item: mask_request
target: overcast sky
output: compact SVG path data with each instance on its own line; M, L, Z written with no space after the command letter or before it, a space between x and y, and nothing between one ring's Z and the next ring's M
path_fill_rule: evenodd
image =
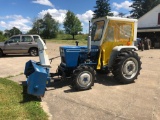
M83 32L87 32L88 28L88 22L92 17L93 11L96 4L96 0L0 0L0 30L3 31L6 29L11 29L12 27L16 27L18 28L24 33L28 31L32 28L32 20L33 22L36 17L42 18L48 11L52 16L52 17L58 21L62 24L66 14L67 10L69 10L75 13L75 15L79 18L82 23L83 27ZM128 14L131 9L129 6L132 4L131 0L110 0L111 10L116 16L118 14L118 12L122 12L126 14Z

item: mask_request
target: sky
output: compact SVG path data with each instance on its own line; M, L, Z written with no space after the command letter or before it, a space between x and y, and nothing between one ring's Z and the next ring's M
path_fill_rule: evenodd
M43 18L44 15L48 12L51 14L54 19L58 21L61 25L62 27L63 22L65 15L68 10L72 11L79 19L82 23L83 29L83 33L87 33L88 27L88 22L92 17L94 9L94 7L96 4L96 0L0 0L0 31L3 31L7 29L11 29L15 27L19 29L24 33L25 33L31 29L33 21L38 18ZM111 12L113 12L115 16L120 12L125 13L127 16L132 8L128 7L132 4L131 0L109 0L109 1L111 8Z

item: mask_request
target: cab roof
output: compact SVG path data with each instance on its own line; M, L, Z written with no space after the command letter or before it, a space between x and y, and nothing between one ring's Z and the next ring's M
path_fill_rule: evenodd
M136 19L128 18L116 17L107 16L99 18L95 19L92 19L92 22L102 20L113 20L120 21L133 22L138 22L138 20Z

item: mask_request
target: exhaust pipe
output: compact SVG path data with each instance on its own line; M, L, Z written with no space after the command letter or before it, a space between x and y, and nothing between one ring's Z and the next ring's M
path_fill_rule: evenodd
M88 54L90 54L91 50L91 33L90 20L89 23L89 32L87 45L88 50Z

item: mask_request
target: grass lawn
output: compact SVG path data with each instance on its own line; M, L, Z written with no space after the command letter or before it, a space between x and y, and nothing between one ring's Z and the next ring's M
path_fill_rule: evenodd
M74 45L76 45L75 41L76 43L76 40L60 40L50 39L51 40L47 40L47 42L51 42L61 44ZM87 41L85 40L77 40L79 43L79 45L82 45L87 46Z
M75 40L73 40L71 35L65 34L61 34L56 37L58 38L52 39L46 39L48 43L49 42L59 43L62 44L75 45L75 42L78 41L79 43L79 45L87 45L87 41L88 35L75 35Z
M5 78L0 78L0 120L36 120L47 120L48 118L47 114L44 112L40 106L40 101L37 99L38 98L27 94L26 91L26 87L23 86L16 83Z

